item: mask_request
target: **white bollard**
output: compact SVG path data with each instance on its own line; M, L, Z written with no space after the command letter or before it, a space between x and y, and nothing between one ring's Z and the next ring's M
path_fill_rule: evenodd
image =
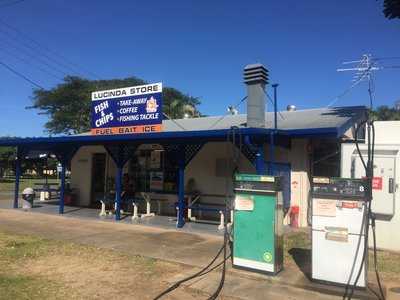
M219 211L220 215L220 223L218 227L218 230L223 230L224 228L224 213L221 211Z
M192 209L188 208L188 220L195 222L196 221L196 217L192 216Z
M133 212L132 221L134 221L138 219L139 219L138 212L138 207L136 203L135 202L131 203L133 204Z
M103 217L101 216L105 216L107 215L106 210L106 206L104 202L104 201L101 200L100 203L101 201L101 211L99 215L99 216Z
M177 218L176 221L176 225L178 225L179 217L179 208L180 207L176 206L177 216L176 214Z
M150 204L151 199L150 198L147 194L143 193L142 194L142 195L146 202L146 214L142 214L141 217L141 218L148 217L154 217L155 215L155 213L151 213L151 202Z
M40 201L43 202L46 200L45 197L45 193L46 192L42 191L40 193Z

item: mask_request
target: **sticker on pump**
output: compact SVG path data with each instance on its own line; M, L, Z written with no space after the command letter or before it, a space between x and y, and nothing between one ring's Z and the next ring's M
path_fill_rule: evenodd
M235 198L234 204L235 210L240 211L253 211L254 209L254 204L253 197L251 196L237 195Z

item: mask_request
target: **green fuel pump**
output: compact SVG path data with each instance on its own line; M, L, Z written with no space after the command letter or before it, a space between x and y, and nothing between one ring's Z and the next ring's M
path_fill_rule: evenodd
M283 202L282 197L281 178L272 176L245 174L237 174L235 177L234 188L235 192L233 232L234 239L233 244L233 267L242 268L275 275L282 270L283 264Z

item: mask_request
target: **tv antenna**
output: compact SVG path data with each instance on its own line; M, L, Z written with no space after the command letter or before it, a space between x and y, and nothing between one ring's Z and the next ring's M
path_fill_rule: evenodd
M400 69L400 66L389 66L381 65L380 62L384 60L393 60L400 59L400 57L384 57L376 58L369 54L363 54L360 60L345 61L341 64L346 65L350 65L350 67L337 69L338 72L345 72L350 71L355 73L353 77L352 84L348 90L350 90L363 81L368 81L368 90L370 102L370 109L373 110L373 95L375 91L374 78L374 72L384 69Z

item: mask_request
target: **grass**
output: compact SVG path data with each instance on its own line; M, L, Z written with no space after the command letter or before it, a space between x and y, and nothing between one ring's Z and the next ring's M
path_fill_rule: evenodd
M0 192L13 192L15 187L15 181L14 179L6 178L1 178L0 181ZM34 187L36 182L37 183L44 183L46 179L42 178L22 178L20 181L20 189L21 191L27 187ZM51 177L48 181L50 183L57 183L60 181Z
M122 293L132 293L132 299L142 299L140 293L147 295L163 288L162 284L156 282L167 276L171 276L180 271L178 266L145 257L123 254L116 251L101 249L96 247L40 238L35 236L10 234L0 232L0 299L87 299L110 298L115 295L115 291L120 289Z

